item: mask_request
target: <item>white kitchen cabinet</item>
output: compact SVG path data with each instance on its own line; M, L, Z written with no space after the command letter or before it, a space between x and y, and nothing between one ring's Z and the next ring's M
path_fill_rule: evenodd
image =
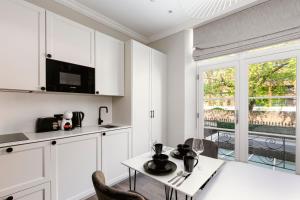
M132 40L131 40L126 43L125 87L128 88L124 98L113 99L113 105L116 111L113 111L114 121L117 121L121 123L128 123L132 124L132 153L134 157L149 151L151 145L155 142L165 142L167 118L166 106L167 94L166 88L167 84L167 57L166 55L140 43ZM132 119L129 122L128 119Z
M150 101L150 64L151 60L150 58L151 52L150 48L142 44L137 42L133 42L132 45L132 109L133 143L133 156L139 155L149 151L150 141L151 141L150 126L150 108L151 110Z
M96 93L101 95L118 96L124 96L124 42L99 32L96 32L95 37L95 54L96 88Z
M94 190L92 182L92 175L94 171L100 169L100 165L101 145L99 134L90 134L92 135L87 135L55 140L56 144L52 146L51 150L52 158L53 169L52 186L52 194L53 200L81 199L85 197L94 193Z
M51 12L47 10L46 15L46 31L47 57L53 59L76 64L90 67L94 67L94 30L75 22Z
M151 131L151 136L152 142L163 142L166 134L167 124L167 114L166 110L167 106L167 86L166 82L167 74L167 59L166 55L153 49L151 51L151 71L150 75L151 85L150 95L151 101L150 105L151 105L152 114L150 123Z
M1 28L0 35L0 42L1 46L0 51L0 89L29 90L33 91L45 86L45 10L22 0L0 0L0 24Z
M45 183L31 188L14 193L4 196L0 196L0 200L5 200L9 199L18 200L51 200L50 187L50 183Z
M2 196L22 190L50 181L50 142L42 142L16 146L0 148L0 196Z
M119 129L121 130L108 131L102 134L102 170L105 176L106 180L106 184L111 185L116 183L122 180L128 176L128 169L120 163L130 158L131 151L130 148L131 144L130 139L131 133L131 129Z

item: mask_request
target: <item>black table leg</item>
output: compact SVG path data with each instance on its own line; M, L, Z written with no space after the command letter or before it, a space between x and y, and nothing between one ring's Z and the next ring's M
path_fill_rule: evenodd
M136 191L136 171L135 169L134 176L134 191Z
M175 190L175 199L177 200L177 190Z
M129 189L131 192L131 169L129 168L128 167L129 171Z
M188 195L187 196L186 194L185 199L188 200ZM190 197L190 200L193 200L193 197Z
M165 186L165 192L166 200L169 200L169 187L167 186Z
M170 200L172 200L173 192L173 188L171 189Z

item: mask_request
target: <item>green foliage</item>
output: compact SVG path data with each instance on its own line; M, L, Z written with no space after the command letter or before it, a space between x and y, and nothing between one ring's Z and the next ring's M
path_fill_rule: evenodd
M286 59L259 63L249 65L248 75L249 93L249 97L256 97L287 96L292 96L296 95L296 58L292 58ZM235 69L232 67L228 68L208 71L203 75L204 83L204 90L205 98L213 98L234 97L235 93ZM249 110L253 110L254 105L261 106L272 106L274 100L267 98L262 99L250 99L249 104ZM285 99L280 99L275 101L277 105L284 104ZM212 104L212 100L207 103Z

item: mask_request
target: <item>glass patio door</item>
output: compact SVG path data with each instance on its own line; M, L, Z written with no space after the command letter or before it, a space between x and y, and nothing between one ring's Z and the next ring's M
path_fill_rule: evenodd
M241 141L243 143L247 142L248 152L247 159L249 163L277 170L294 172L296 169L296 138L297 112L297 54L293 53L282 53L269 56L264 56L246 60L243 66L243 70L247 76L243 78L244 92L241 91L243 107L247 107L247 116L241 118L242 121L247 121L248 126L246 132L248 137Z
M238 63L226 63L226 64L211 66L201 66L199 73L199 96L198 100L199 106L199 128L199 137L213 141L219 145L219 158L230 160L234 160L237 155L238 157L238 125L237 114L238 102L236 99L238 96L238 79L237 81L238 73Z

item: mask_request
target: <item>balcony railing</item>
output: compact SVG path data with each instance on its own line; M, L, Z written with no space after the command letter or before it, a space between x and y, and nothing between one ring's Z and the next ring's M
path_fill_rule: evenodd
M249 146L248 153L249 151L249 162L255 163L287 170L295 170L295 143L296 139L295 134L295 124L277 124L267 123L261 124L257 122L255 123L249 123L249 134L248 138ZM228 159L234 159L234 151L235 135L234 124L231 120L223 121L209 120L205 120L205 137L217 143L219 147L219 156Z

